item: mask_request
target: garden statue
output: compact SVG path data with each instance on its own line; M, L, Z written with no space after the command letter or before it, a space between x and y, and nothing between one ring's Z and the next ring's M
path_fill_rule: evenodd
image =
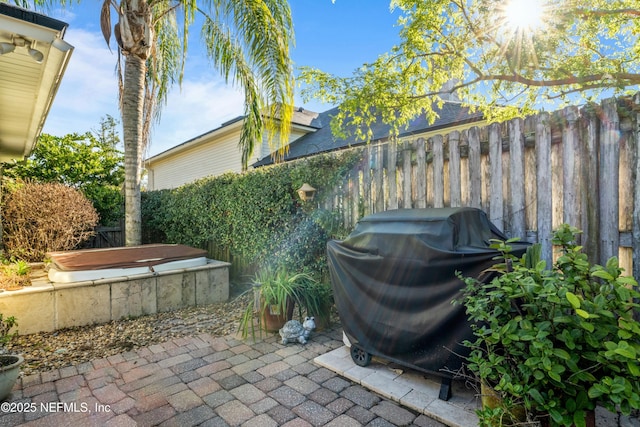
M296 320L287 321L283 327L279 331L279 333L282 338L282 344L286 344L290 342L298 342L301 344L306 344L312 330L316 328L314 317L306 317L304 322L302 324Z

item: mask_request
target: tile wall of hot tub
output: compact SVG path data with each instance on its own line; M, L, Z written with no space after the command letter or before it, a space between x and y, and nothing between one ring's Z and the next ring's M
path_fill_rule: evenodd
M18 330L20 334L47 332L69 327L106 323L110 321L174 310L194 306L200 306L226 301L229 296L229 263L209 259L207 264L202 266L99 280L68 283L55 283L43 278L34 280L32 285L16 291L8 291L0 292L0 312L5 316L15 316L18 322Z

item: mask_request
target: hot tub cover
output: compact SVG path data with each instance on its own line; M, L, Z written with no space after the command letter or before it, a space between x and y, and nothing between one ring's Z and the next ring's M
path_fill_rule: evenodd
M330 241L327 246L328 261L335 301L344 331L350 341L369 353L421 370L448 376L447 372L458 370L469 351L461 342L474 338L463 305L451 303L460 296L465 284L454 274L458 271L466 276L477 277L496 262L492 259L500 253L489 247L491 239L507 240L505 236L491 223L483 211L473 208L396 209L374 214L360 220L351 234L343 241ZM527 249L528 243L514 245L514 255L520 256Z
M147 267L169 262L207 256L207 251L179 244L151 244L146 245L101 249L91 249L71 251L48 252L47 255L56 269L63 271L92 270L115 268Z

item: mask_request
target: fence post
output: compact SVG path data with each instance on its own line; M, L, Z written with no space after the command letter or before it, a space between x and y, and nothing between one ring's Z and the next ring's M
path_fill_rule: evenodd
M501 126L496 123L489 126L489 166L490 170L489 197L489 214L491 222L501 231L504 231L504 211L503 182L502 155L503 151L502 146L502 140L500 130Z
M600 192L598 178L598 120L593 108L595 106L591 105L583 109L582 132L582 145L584 148L583 154L585 182L583 189L583 206L585 206L583 213L583 228L586 232L582 239L582 244L591 262L600 262L600 238L598 213L599 194Z
M551 157L551 132L548 113L542 113L537 116L535 147L536 151L537 177L537 221L538 241L541 245L542 253L542 257L546 262L548 268L551 268L553 260L552 235L552 203L553 199L552 194Z
M411 169L412 171L411 160L411 145L409 141L404 141L402 155L403 155L402 168L403 178L402 182L403 186L403 193L402 202L403 208L412 208L412 193L411 186L412 176Z
M633 218L632 233L633 237L632 241L633 259L632 263L633 275L637 280L640 280L640 113L635 113L632 118L633 124L633 132L634 136L633 140L635 144L635 155L633 168L634 172L634 191ZM633 98L633 102L636 106L640 104L640 93L637 93Z
M444 160L443 135L437 135L433 137L433 204L435 208L442 208L444 205Z
M373 147L373 188L372 193L373 201L372 205L375 212L379 212L384 211L385 207L384 188L383 179L384 157L383 144L378 144Z
M372 199L372 173L373 165L372 160L373 154L372 149L372 145L369 143L365 152L365 161L362 170L362 185L363 189L362 196L364 200L364 215L366 216L372 213L373 208Z
M389 194L388 209L398 209L398 198L397 175L397 140L393 137L389 142L387 148L388 152L387 175Z
M460 179L461 181L460 150L459 146L460 140L460 133L457 131L452 131L449 135L448 141L449 143L449 176L450 198L450 207L460 207L462 202L461 195L461 190Z
M424 138L418 138L416 145L416 149L417 153L416 158L416 208L425 208L427 199L426 184L426 146Z
M619 199L618 181L619 177L618 163L619 157L619 118L617 112L617 103L615 98L602 101L603 110L600 129L600 171L599 176L600 198L600 223L601 261L603 265L610 257L618 255L619 239L618 213Z
M562 136L563 152L562 162L563 176L563 222L577 228L582 229L582 213L583 207L581 202L583 189L581 185L583 174L581 167L581 158L580 141L578 135L577 128L578 112L577 107L566 107L563 112L564 119ZM579 236L577 241L582 242Z
M515 237L526 238L525 202L524 163L524 131L522 119L514 119L509 122L509 196L511 208L510 217L510 225L511 237Z
M479 131L475 126L468 130L468 144L469 150L468 155L469 177L470 181L469 192L470 190L469 201L471 207L480 208L482 207L482 174L481 157Z

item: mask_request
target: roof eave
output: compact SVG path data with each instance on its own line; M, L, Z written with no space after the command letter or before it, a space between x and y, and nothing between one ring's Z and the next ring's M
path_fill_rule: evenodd
M11 42L17 37L25 38L35 46L43 55L42 63L37 63L27 53L26 48L16 47L14 51L0 56L0 74L2 78L0 84L0 101L0 163L29 156L35 147L38 138L42 130L72 53L74 47L62 40L68 24L21 8L0 3L0 42Z

